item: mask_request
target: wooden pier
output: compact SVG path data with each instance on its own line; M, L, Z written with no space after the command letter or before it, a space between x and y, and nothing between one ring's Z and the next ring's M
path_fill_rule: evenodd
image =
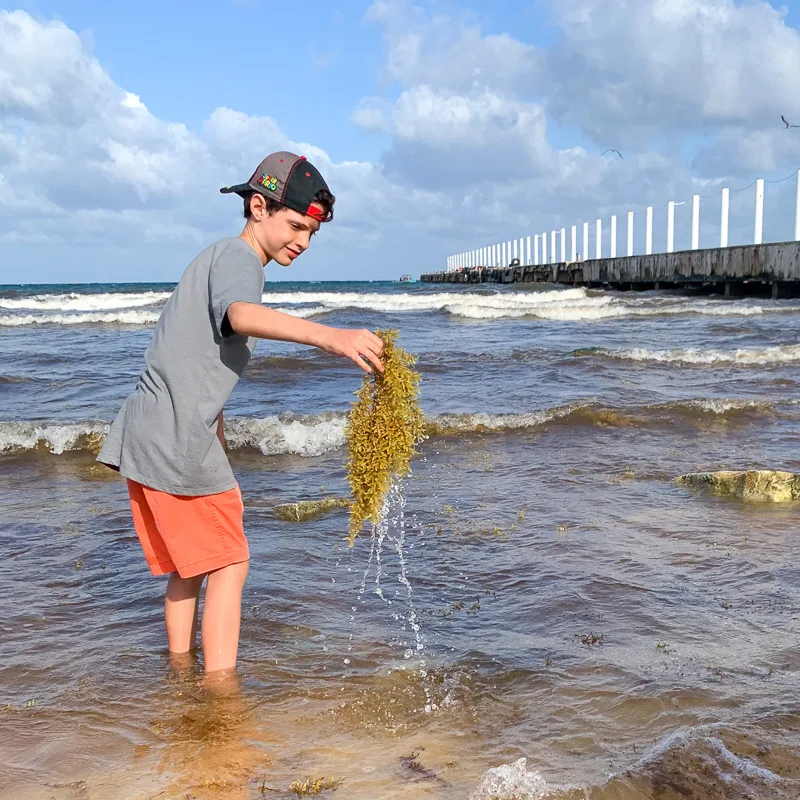
M481 283L524 284L538 283L561 284L578 287L624 290L679 289L720 293L726 296L765 295L775 297L800 297L800 241L686 251L538 265L520 265L503 268L475 267L460 270L425 274L421 276L421 282L432 283L477 284Z

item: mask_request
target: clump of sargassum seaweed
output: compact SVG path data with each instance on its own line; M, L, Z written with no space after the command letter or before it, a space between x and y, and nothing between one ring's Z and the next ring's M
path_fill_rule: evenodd
M295 794L300 798L309 795L318 795L323 791L336 789L339 782L332 778L318 777L320 778L309 779L303 782L297 781L292 782L289 787L289 791Z
M365 377L349 416L346 432L349 445L347 472L353 496L348 540L351 547L366 520L377 525L385 498L394 480L410 473L410 461L417 445L424 437L425 426L423 413L418 403L420 374L413 369L417 359L397 345L398 330L380 330L375 333L384 343L383 361L385 373L376 372Z

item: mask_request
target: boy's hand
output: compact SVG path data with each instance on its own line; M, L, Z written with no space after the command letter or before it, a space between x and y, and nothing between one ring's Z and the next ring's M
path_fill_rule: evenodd
M382 340L367 329L356 330L336 328L293 316L261 305L238 301L228 305L226 315L232 330L241 335L281 341L289 341L318 347L332 354L348 357L367 373L372 373L374 368L383 374L384 368L380 359L384 348Z
M381 359L384 347L382 340L367 329L354 330L328 327L328 332L320 344L323 349L332 354L348 357L367 373L373 372L370 364L381 373L385 372Z

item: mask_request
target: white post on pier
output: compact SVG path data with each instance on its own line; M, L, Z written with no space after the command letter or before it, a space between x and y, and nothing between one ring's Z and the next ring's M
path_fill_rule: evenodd
M653 251L653 207L647 207L646 216L646 237L645 252L647 255L651 255Z
M519 256L521 264L525 264L524 253L524 238L520 236L519 243Z
M510 240L508 243L508 257L509 263L513 257L512 254L512 243ZM508 266L508 263L506 263L506 266Z
M670 253L674 252L674 217L675 201L669 201L667 208L667 241L666 252Z
M610 246L611 252L611 257L616 259L617 253L617 219L616 215L612 215L611 218Z
M560 233L561 255L561 263L565 263L567 259L566 258L566 229L562 227Z
M512 244L512 248L513 252L512 259L514 259L518 258L518 243L516 239L514 239Z
M573 225L571 229L571 261L576 263L577 259L577 226Z
M728 188L723 188L721 198L721 214L720 237L720 247L724 248L728 247L729 233L729 219L730 193Z
M601 219L597 219L596 224L596 243L595 241L596 249L596 259L600 259L602 256L602 223Z
M761 244L763 240L763 222L764 200L764 179L758 179L756 183L755 221L754 240L754 244Z
M699 249L699 231L700 209L700 195L694 194L692 200L692 230L691 249L695 250Z
M547 236L546 233L542 233L541 237L542 247L542 264L545 265L548 263Z
M527 252L526 265L532 265L532 254L531 237L529 234L527 237Z
M795 240L800 240L800 170L798 170L796 202L795 234Z
M505 268L507 266L506 251L506 243L504 242L502 243L501 258L501 268Z
M551 263L556 263L557 258L556 247L556 231L552 229L551 234Z
M539 265L540 261L539 260L539 237L537 233L534 237L534 256L533 265Z
M588 260L589 244L589 223L584 221L583 228L583 243L582 260Z
M634 211L629 211L627 215L627 256L629 257L633 256L634 244Z

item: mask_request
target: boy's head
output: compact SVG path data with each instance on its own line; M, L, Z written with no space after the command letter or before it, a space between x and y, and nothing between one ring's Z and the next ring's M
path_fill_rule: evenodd
M322 223L332 220L335 199L318 170L303 157L287 152L278 152L270 155L262 161L247 183L221 188L221 193L236 193L243 198L246 229L269 259L273 259L285 267L309 247L310 240Z

